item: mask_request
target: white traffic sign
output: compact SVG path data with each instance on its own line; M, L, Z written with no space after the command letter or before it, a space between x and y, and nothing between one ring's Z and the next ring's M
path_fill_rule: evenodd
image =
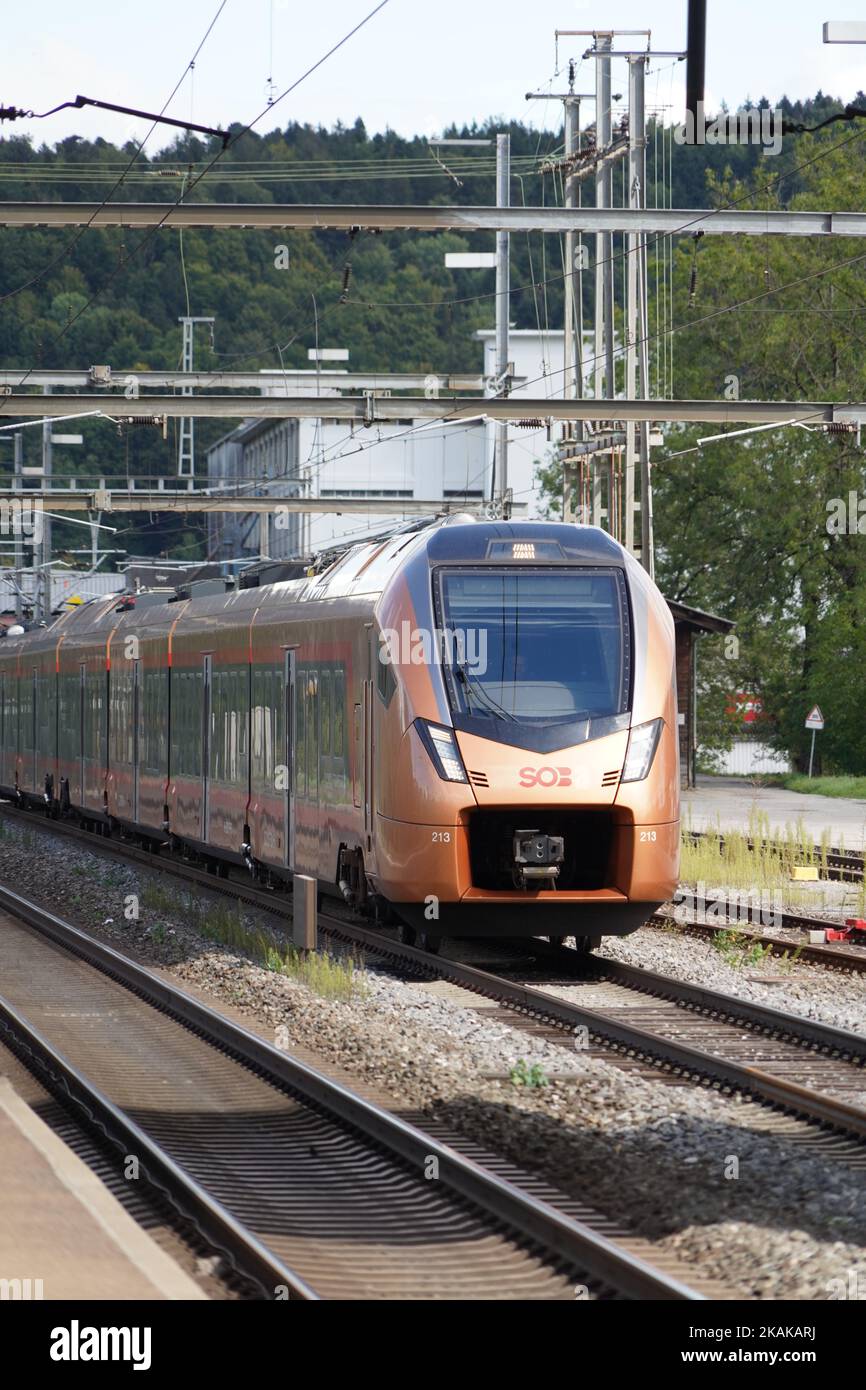
M825 720L819 707L815 705L808 714L805 721L805 725L806 729L821 730L824 728Z

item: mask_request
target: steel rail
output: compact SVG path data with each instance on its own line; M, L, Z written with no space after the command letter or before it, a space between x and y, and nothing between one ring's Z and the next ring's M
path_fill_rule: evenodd
M708 987L670 977L627 963L600 957L590 957L589 962L594 974L673 1002L691 1005L720 1017L751 1024L758 1028L848 1057L866 1061L866 1036L784 1011L769 1005L758 1004ZM552 958L562 960L561 952Z
M202 1233L217 1247L228 1253L237 1269L260 1285L263 1292L283 1284L294 1299L317 1300L318 1296L306 1282L263 1245L254 1234L245 1228L159 1145L52 1044L8 999L0 994L0 1028L27 1047L54 1078L61 1080L69 1095L83 1107L91 1118L98 1117L107 1136L116 1141L122 1138L127 1152L143 1156L142 1168L153 1185L164 1190L179 1206L182 1216L193 1214Z
M508 980L475 967L430 954L413 947L388 943L383 937L320 913L328 928L396 959L407 959L468 988L505 1003L535 1017L548 1018L572 1030L582 1026L601 1039L607 1039L626 1049L636 1049L665 1064L674 1063L688 1073L710 1078L810 1119L866 1140L866 1111L843 1102L829 1099L808 1088L784 1080L755 1067L743 1065L642 1028L613 1019L601 1011L558 998L532 986ZM800 1029L805 1042L812 1022L768 1009L767 1027L778 1028L784 1019L786 1030L794 1034ZM732 996L706 990L715 999L714 1006L735 1016L741 1002ZM833 1029L849 1041L850 1050L863 1046L862 1038ZM742 1017L747 1013L755 1019L762 1006L746 1004ZM678 990L681 982L659 976L670 990ZM684 986L683 998L691 992L692 986ZM827 1025L816 1025L823 1034Z
M830 969L845 970L855 973L866 973L866 948L848 949L842 945L799 942L768 935L752 929L748 923L744 924L735 919L712 922L700 922L684 921L677 917L675 909L657 911L655 918L659 923L674 924L684 933L711 939L719 932L727 930L741 933L743 937L768 949L770 955L784 959L796 955L798 960ZM786 930L822 930L835 924L824 920L781 911L779 927ZM720 899L720 908L737 910L737 905Z
M394 960L424 968L487 997L494 998L523 1013L550 1019L565 1028L587 1027L592 1034L627 1049L636 1049L665 1066L673 1063L689 1074L712 1079L809 1119L866 1140L866 1112L751 1066L747 1066L609 1017L603 1013L553 996L542 990L386 938L382 934L322 911L318 919L327 931ZM656 980L669 992L667 997L702 1006L774 1032L784 1032L804 1043L863 1057L865 1042L859 1035L702 987L641 971L646 986ZM290 904L263 890L216 877L195 867L71 827L63 829L94 848L158 871L162 868L187 881L240 898L264 910L291 918ZM568 960L568 952L540 941L532 941L533 951L558 963ZM54 830L43 818L24 813L24 817ZM14 810L13 820L23 814Z
M702 1300L704 1296L494 1173L290 1055L278 1049L140 965L5 886L0 886L0 907L96 967L253 1068L303 1097L307 1101L422 1172L431 1157L438 1159L440 1180L461 1198L499 1220L520 1237L534 1241L567 1262L632 1298Z

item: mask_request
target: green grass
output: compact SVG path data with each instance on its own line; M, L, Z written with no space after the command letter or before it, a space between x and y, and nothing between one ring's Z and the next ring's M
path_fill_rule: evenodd
M753 808L747 830L725 829L707 830L695 844L690 840L688 823L684 829L681 854L680 881L688 885L706 884L710 886L746 890L757 893L764 890L781 890L785 907L797 908L815 906L814 887L791 882L794 866L815 866L820 876L826 877L827 859L834 835L825 828L818 846L800 818L795 824L788 823L782 831L771 831L767 814ZM866 912L866 880L859 885L851 885L851 891L858 894L857 912Z
M328 952L303 952L264 929L247 925L240 902L207 903L193 897L168 890L158 884L147 884L141 894L142 905L154 911L174 914L209 940L245 954L265 969L296 979L322 997L346 1000L365 996L367 992L363 971L351 955L336 957ZM156 940L154 928L150 933Z
M780 782L786 789L800 793L810 793L838 798L866 799L866 776L841 775L833 776L823 776L810 778L802 774L791 774L783 777Z
M723 928L714 933L710 943L725 962L735 970L746 966L756 968L769 963L772 955L772 967L782 973L787 973L799 959L803 948L799 945L791 951L786 951L780 956L773 956L773 948L769 943L762 946L760 942L752 939L749 933L732 928Z
M706 831L696 843L692 842L687 824L683 838L681 868L681 880L687 883L707 882L720 883L733 887L774 888L789 885L794 865L814 865L821 873L826 870L832 832L825 830L820 844L816 846L811 832L807 831L802 819L786 825L784 831L771 831L767 814L752 809L747 830L717 828Z

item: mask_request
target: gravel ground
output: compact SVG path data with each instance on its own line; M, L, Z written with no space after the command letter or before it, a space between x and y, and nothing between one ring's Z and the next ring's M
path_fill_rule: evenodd
M805 964L787 964L776 958L768 958L758 966L728 963L712 943L679 931L647 927L625 938L606 937L596 954L730 994L756 1003L765 1004L834 1026L861 1034L866 1030L866 976L825 971Z
M7 826L0 839L0 878L143 959L169 967L178 980L194 984L266 1025L280 1045L302 1044L347 1070L388 1090L401 1107L420 1108L557 1182L703 1272L756 1298L828 1299L859 1270L859 1287L866 1293L866 1177L800 1144L767 1133L773 1116L748 1102L689 1087L673 1087L525 1035L448 996L441 985L399 981L378 965L362 974L362 997L339 1001L320 998L294 979L271 972L205 939L183 919L183 889L172 879L163 880L178 910L141 911L139 920L125 918L128 894L140 894L151 875L94 856L68 842ZM551 1079L546 1088L515 1087L507 1076L520 1057L540 1064ZM264 915L250 909L248 922L261 922Z

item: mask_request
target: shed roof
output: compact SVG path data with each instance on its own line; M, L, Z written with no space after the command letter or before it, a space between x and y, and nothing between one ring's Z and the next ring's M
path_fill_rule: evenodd
M681 623L697 631L717 633L729 633L735 626L735 622L716 615L668 599L667 603L676 624Z

